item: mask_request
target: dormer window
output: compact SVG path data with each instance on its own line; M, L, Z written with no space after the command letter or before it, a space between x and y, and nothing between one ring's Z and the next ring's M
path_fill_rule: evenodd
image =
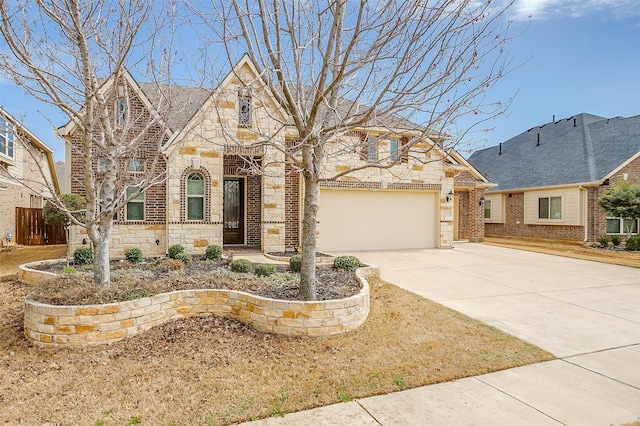
M12 160L14 159L14 141L15 129L14 125L5 118L0 115L0 156L7 157Z
M246 127L251 127L251 94L250 89L245 87L239 90L238 94L239 116L239 126Z

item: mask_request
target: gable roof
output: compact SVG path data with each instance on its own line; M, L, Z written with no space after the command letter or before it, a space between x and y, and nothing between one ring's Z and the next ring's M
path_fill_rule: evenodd
M640 115L627 118L622 117L608 118L584 113L532 128L496 146L477 151L469 158L469 162L489 180L498 184L492 191L500 191L588 183L598 184L626 162L640 154Z
M26 137L32 145L39 149L44 153L50 173L52 179L52 183L57 193L60 193L60 187L56 169L53 156L53 150L43 142L39 138L23 125L15 118L0 106L0 115L13 124L18 132Z
M155 83L137 83L144 94L152 105L158 105L161 101L161 91L169 90L172 102L175 107L171 112L167 118L167 124L172 132L176 133L183 129L205 102L212 95L212 90L200 87L182 86L175 85L169 86L159 86Z

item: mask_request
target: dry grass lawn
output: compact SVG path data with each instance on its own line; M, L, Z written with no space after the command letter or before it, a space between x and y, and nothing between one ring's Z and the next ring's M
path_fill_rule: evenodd
M505 247L561 256L586 260L632 267L640 268L640 251L635 251L615 250L598 248L589 246L591 243L584 243L572 241L556 240L547 240L528 238L486 237L484 243Z
M146 333L111 345L77 350L44 351L29 345L22 335L23 297L32 289L29 285L12 281L0 282L0 419L8 424L113 425L134 424L138 419L142 424L165 425L219 425L266 417L393 391L480 374L551 359L552 355L503 332L380 280L371 280L371 316L359 329L340 336L313 338L291 338L261 333L236 322L214 317L185 319L165 324Z

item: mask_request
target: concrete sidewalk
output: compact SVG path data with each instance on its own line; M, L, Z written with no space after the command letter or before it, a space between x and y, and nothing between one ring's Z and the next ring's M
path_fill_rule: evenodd
M615 425L640 419L640 269L624 267L478 244L457 243L454 250L423 250L353 253L366 263L380 266L383 279L487 323L552 352L558 360L488 374L334 405L250 423L256 425L434 425L445 424L468 425L534 425L555 424L578 425Z

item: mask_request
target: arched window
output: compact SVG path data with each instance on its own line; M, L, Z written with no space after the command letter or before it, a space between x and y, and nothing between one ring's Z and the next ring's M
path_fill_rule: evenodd
M187 220L194 221L199 221L204 220L205 181L203 175L197 172L193 172L188 175L186 182L187 208Z

